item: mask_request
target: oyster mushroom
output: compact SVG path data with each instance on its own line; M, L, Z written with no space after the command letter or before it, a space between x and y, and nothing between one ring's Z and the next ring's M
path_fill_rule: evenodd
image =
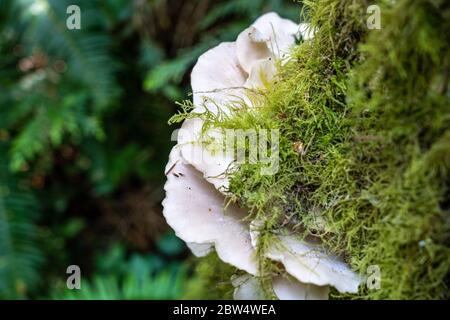
M298 239L294 235L286 234L272 234L272 241L264 251L263 255L268 259L282 263L286 271L300 282L303 283L314 284L318 286L324 286L331 285L341 292L348 292L353 293L357 292L361 280L359 276L352 272L348 266L338 257L327 253L321 244L320 240L313 237L309 237L305 239ZM253 220L250 225L250 236L253 247L257 247L263 223L261 220Z
M223 139L222 132L213 128L204 128L205 121L201 118L201 114L207 112L219 119L244 104L252 108L252 103L249 94L250 90L263 88L275 75L275 59L282 59L288 55L289 49L295 42L295 34L300 31L305 40L309 36L306 27L281 18L276 13L268 13L259 18L252 26L241 33L236 42L223 43L203 54L193 69L191 76L193 95L193 117L184 121L178 135L177 144L171 151L166 169L167 181L165 185L166 196L163 202L163 213L168 223L175 231L177 236L184 240L195 255L203 256L215 249L220 259L247 273L244 277L246 281L234 281L236 288L235 297L263 297L258 282L258 259L256 252L258 234L245 219L249 213L235 204L225 204L228 187L228 175L236 168L234 155L210 150L203 136L207 136L219 140ZM274 293L281 299L305 299L309 298L322 299L328 296L328 284L342 291L354 291L358 284L357 278L344 263L324 252L318 255L316 248L293 237L279 237L276 243L284 243L284 246L270 246L263 257L281 262L292 277L274 276L272 280Z
M303 283L281 276L277 276L272 279L272 289L275 296L281 300L325 300L328 298L329 290L328 286L319 286ZM247 275L241 275L243 276L236 277L232 279L232 285L236 288L232 297L236 300L264 300L265 298L260 280L255 277Z
M202 256L214 246L219 257L224 261L251 274L256 274L257 268L254 257L254 249L252 245L247 225L242 219L246 217L246 212L233 204L224 209L224 197L214 186L204 179L203 175L191 165L185 162L181 155L179 148L175 147L169 157L169 162L166 167L167 181L165 185L166 197L163 201L163 213L168 224L174 229L177 236L187 242L197 255Z
M331 285L341 292L345 292L356 293L361 280L357 275L352 272L349 268L342 260L335 256L327 254L319 244L311 243L305 240L301 241L291 236L279 236L278 239L281 243L270 246L265 253L266 257L272 260L281 262L284 266L286 271L302 283L312 283L319 286Z
M287 54L289 49L295 42L295 36L299 31L299 26L289 20L283 19L274 13L268 13L259 18L251 27L240 33L236 42L228 42L222 43L200 56L192 71L191 78L191 84L193 92L193 113L203 113L207 111L216 116L230 113L231 109L244 103L248 106L252 105L248 95L249 89L261 88L275 76L275 58L281 58L281 54ZM206 133L202 133L204 121L199 117L185 120L180 131L178 142L184 159L204 174L205 179L213 184L218 189L222 191L228 189L228 180L224 172L233 170L234 156L226 154L216 154L206 149L203 137L208 136L213 137L217 140L223 140L222 132L210 130Z

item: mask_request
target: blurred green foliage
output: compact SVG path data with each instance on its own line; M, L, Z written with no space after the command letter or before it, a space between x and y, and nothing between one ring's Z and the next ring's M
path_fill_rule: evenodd
M0 0L0 290L0 298L143 298L180 298L190 275L185 264L187 252L184 246L171 235L161 238L167 230L161 215L160 201L163 196L161 187L165 180L163 170L171 144L170 139L171 129L166 122L176 109L173 101L189 97L189 70L200 54L221 41L233 40L241 30L264 12L274 10L287 17L298 21L299 5L289 0L217 0L134 0ZM72 264L80 265L83 276L83 289L78 293L65 291L66 267ZM81 8L81 30L67 30L66 25L66 8L73 3Z
M181 242L173 234L169 234L157 243L163 249L157 253L141 254L134 253L128 259L123 245L115 244L104 254L98 254L96 261L96 272L93 276L91 281L81 281L81 290L67 290L64 282L57 287L56 292L52 297L58 299L100 299L104 300L125 299L180 299L187 279L186 267L177 262L171 262L164 258L164 254L172 255L181 252L184 248Z
M39 205L35 197L23 182L21 175L16 177L8 172L4 159L0 157L0 297L4 296L13 298L18 297L24 293L26 286L35 284L38 279L38 275L37 268L41 265L43 254L36 243L37 237L37 231L34 224L39 213ZM0 152L4 152L4 147L0 144Z

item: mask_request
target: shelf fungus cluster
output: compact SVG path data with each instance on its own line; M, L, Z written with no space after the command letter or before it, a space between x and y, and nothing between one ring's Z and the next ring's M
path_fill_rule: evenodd
M167 181L165 185L166 196L163 202L163 213L168 223L196 256L204 256L215 249L221 260L245 272L231 280L235 287L234 298L239 299L266 299L261 286L259 265L262 259L272 260L279 263L284 270L271 278L273 293L280 299L327 299L330 285L341 292L357 292L361 280L340 258L328 254L319 242L297 238L291 230L280 230L273 237L273 243L261 251L257 251L264 221L249 221L247 211L233 203L225 205L229 183L229 175L237 166L232 154L213 152L204 140L204 120L200 114L207 112L215 115L231 113L229 106L247 105L252 108L252 100L248 94L253 90L262 88L276 76L275 60L289 57L289 48L295 44L295 36L300 34L306 41L310 35L305 24L298 25L273 13L269 13L262 16L240 34L235 42L223 43L203 54L199 59L192 72L191 79L193 94L193 116L184 121L178 135L178 143L171 151L166 169ZM221 130L207 129L210 136L220 136Z

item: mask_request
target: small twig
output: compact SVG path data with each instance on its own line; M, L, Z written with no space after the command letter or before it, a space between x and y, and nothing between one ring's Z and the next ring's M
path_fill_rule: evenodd
M179 161L176 161L165 174L167 176L174 168L178 162Z

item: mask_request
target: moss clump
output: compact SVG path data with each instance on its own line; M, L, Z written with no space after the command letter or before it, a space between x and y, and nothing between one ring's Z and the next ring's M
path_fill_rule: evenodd
M358 295L345 297L360 298L444 298L449 295L446 279L450 267L448 193L450 158L450 148L448 79L450 50L448 13L442 1L404 1L382 6L383 30L368 32L362 23L367 4L350 1L323 1L308 3L313 26L317 28L315 39L296 48L291 62L279 70L281 79L266 92L263 112L256 110L254 117L265 117L267 127L280 129L281 134L280 153L281 157L280 170L276 176L259 176L257 166L245 165L235 176L230 187L236 199L268 220L267 234L279 228L289 218L294 228L319 236L331 250L345 256L354 269L365 275L369 265L379 265L381 272L381 290L372 290L362 287ZM236 122L241 126L248 115L235 114ZM299 143L304 146L301 155L295 150ZM261 123L254 120L246 123Z
M357 295L344 295L333 291L334 298L403 299L449 298L450 240L449 184L450 160L450 9L447 0L405 0L381 2L382 30L368 30L365 24L369 1L335 0L304 1L315 33L315 38L296 47L289 62L280 67L278 80L254 97L257 109L244 108L225 119L203 115L210 125L217 127L247 129L278 129L280 133L280 167L276 175L261 175L261 164L244 164L231 178L232 199L249 209L253 216L265 220L261 247L258 252L262 254L273 233L287 226L301 237L314 233L333 252L342 255L355 271L365 275L369 266L377 265L381 272L381 289L371 290L362 285ZM274 271L273 264L262 260L261 270L264 277Z
M450 266L450 213L449 209L450 161L450 94L449 90L450 54L450 9L448 1L418 0L404 0L382 7L383 29L377 32L369 32L368 40L361 47L362 62L352 72L348 95L348 104L353 107L352 126L356 136L368 137L375 141L357 142L349 154L358 173L353 180L358 183L359 195L347 205L339 206L335 220L338 227L337 232L352 232L342 241L335 241L341 248L347 248L353 263L359 270L364 271L369 265L379 264L382 274L381 290L363 292L366 298L407 298L424 299L449 297L448 277ZM346 218L346 209L356 208L354 221Z

